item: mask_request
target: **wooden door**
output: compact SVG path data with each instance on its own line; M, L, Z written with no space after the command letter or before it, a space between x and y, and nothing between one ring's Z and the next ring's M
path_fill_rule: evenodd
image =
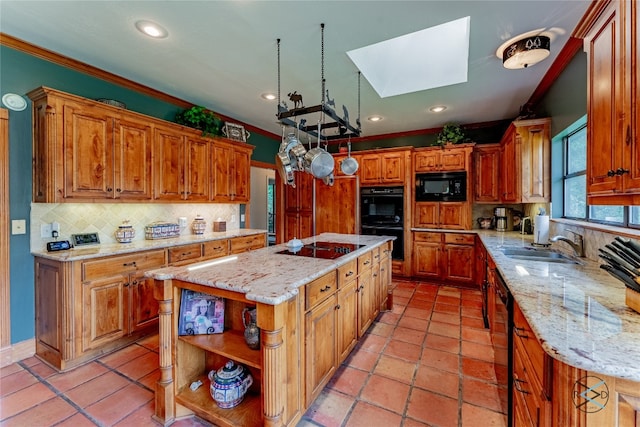
M115 188L113 193L115 198L143 200L152 198L153 185L152 176L152 132L150 126L144 122L126 117L122 117L117 120L115 130L114 163Z
M441 229L466 229L468 221L467 216L468 204L465 202L440 202L438 207L439 211L438 216L438 222Z
M500 199L498 185L498 181L500 154L500 147L497 143L484 146L476 146L474 154L474 166L475 178L474 201L478 203L499 203Z
M622 158L623 169L630 171L623 175L623 184L626 192L640 194L640 108L637 104L637 100L640 99L640 52L640 4L636 1L627 1L626 4L629 9L626 14L627 18L625 29L630 35L625 39L631 41L626 44L626 69L625 74L629 80L627 86L629 94L624 99L629 104L624 107L624 111L630 112L622 131L627 153Z
M502 143L501 176L501 180L500 184L502 189L501 200L504 203L513 203L518 202L519 194L519 189L521 185L518 175L520 159L517 155L517 135L514 127L512 125L505 135Z
M372 294L375 295L374 293L372 281L372 272L370 268L366 268L363 272L359 274L357 279L358 305L358 333L359 337L363 336L372 322L372 318L371 314L373 309L372 304Z
M357 342L358 335L357 326L357 314L358 304L356 288L357 284L357 280L351 280L349 283L340 285L337 296L338 300L338 327L337 331L338 347L338 363L341 363L349 354Z
M365 186L368 185L374 185L380 183L381 169L381 160L379 154L370 154L366 155L362 155L360 159L360 167L361 185Z
M225 144L214 143L213 148L214 156L213 154L214 168L213 199L217 202L229 201L231 198L230 191L232 178L231 174L233 157L232 147Z
M156 185L155 198L162 200L183 200L185 196L185 143L183 134L174 130L156 127L154 137L154 146Z
M442 244L439 242L414 242L413 247L413 258L412 262L413 266L413 274L416 276L431 279L439 279L441 276L441 248Z
M475 263L474 256L475 253L474 246L467 245L447 244L444 246L445 254L445 258L444 263L447 269L444 278L448 280L453 280L459 282L470 284L474 282Z
M158 302L155 298L153 292L154 281L150 278L144 277L144 275L132 275L129 279L129 288L131 305L130 310L131 317L130 322L130 334L138 331L158 322L159 307Z
M336 330L337 332L336 296L333 295L306 313L305 318L306 368L306 398L307 406L316 398L326 383L333 375L337 367Z
M358 196L358 180L356 176L340 176L334 178L334 186L329 186L318 180L314 180L316 197L315 210L315 235L326 232L350 234L355 234L359 233Z
M114 198L114 165L113 161L114 135L114 117L97 108L70 102L66 102L63 107L64 132L63 137L63 149L65 162L64 193L64 198Z
M82 317L83 321L82 330L82 352L93 349L125 336L128 332L128 305L129 301L128 276L117 276L108 279L92 281L82 284Z
M187 161L185 174L186 192L186 199L193 201L208 201L210 198L211 187L210 160L210 144L207 140L189 137L186 139L186 161Z
M585 39L585 48L588 57L587 76L588 121L587 134L587 195L593 195L613 193L618 181L615 171L621 163L616 152L616 144L620 144L620 127L623 122L619 116L620 107L617 103L625 97L620 67L622 63L621 17L618 2L611 2Z
M386 184L404 184L405 166L404 158L405 154L404 152L395 152L393 153L384 153L380 159L381 165L381 181Z
M425 228L437 228L439 223L439 202L416 202L414 206L415 206L414 218L414 227Z
M234 151L233 164L233 184L231 188L232 200L237 203L248 202L250 198L250 151L235 149Z
M544 203L550 201L551 158L550 153L550 120L546 119L539 123L517 128L518 132L522 139L521 148L522 167L521 172L522 188L521 201L524 203Z

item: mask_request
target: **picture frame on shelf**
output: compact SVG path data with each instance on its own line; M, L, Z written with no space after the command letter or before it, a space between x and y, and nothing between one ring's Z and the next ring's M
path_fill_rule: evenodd
M183 289L180 305L179 330L179 335L197 335L222 333L224 330L224 298L218 297L185 289Z
M229 139L241 142L246 142L250 135L250 133L244 129L243 125L233 123L225 122L223 130L223 134Z

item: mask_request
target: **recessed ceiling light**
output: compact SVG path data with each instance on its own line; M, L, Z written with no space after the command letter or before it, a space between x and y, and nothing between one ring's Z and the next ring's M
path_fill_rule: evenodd
M445 106L439 105L441 106L434 106L430 108L429 109L430 112L438 113L443 111L446 110L447 107Z
M374 122L381 121L383 118L380 116L374 115L374 116L367 117L369 121Z
M274 100L276 99L276 95L272 93L265 93L261 94L261 97L266 100Z
M168 31L160 25L155 23L151 21L144 20L140 20L135 23L136 28L141 32L150 37L155 38L164 38L168 37Z

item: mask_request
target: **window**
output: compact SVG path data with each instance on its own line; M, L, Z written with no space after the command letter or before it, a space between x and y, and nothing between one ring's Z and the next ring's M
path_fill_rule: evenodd
M563 216L568 218L628 227L640 228L640 206L611 206L607 205L589 206L587 202L586 179L586 167L587 135L586 122L583 125L563 138L563 151L564 155L563 176L564 209Z

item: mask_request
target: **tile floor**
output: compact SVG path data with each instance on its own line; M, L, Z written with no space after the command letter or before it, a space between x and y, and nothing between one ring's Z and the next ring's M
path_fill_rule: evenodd
M497 385L490 335L482 326L480 291L432 285L419 282L397 281L394 285L394 310L382 313L300 421L299 427L322 426L402 426L407 427L430 426L506 426L505 408L506 389ZM157 335L61 375L33 357L3 368L0 372L0 426L157 426L151 418L154 404L153 387L159 376ZM194 417L178 421L174 426L205 426L210 425ZM498 377L506 375L506 366L497 366Z

